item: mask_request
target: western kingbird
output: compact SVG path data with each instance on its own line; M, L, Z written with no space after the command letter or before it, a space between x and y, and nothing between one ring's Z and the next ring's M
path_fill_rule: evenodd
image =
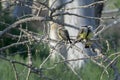
M69 43L72 43L70 39L68 31L63 27L59 27L58 30L58 35L60 39L65 41L69 41Z

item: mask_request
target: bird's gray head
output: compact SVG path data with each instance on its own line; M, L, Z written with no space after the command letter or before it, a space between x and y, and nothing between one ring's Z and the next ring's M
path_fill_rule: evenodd
M88 28L92 31L93 31L93 27L89 25Z

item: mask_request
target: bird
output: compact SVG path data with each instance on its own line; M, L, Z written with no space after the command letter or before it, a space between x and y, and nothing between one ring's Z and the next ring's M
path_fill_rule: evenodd
M87 26L82 26L77 35L77 37L76 42L80 42L86 39L86 38L88 31Z
M80 29L76 38L77 38L76 41L77 42L81 42L85 44L85 48L89 48L92 44L93 43L92 39L94 36L92 26L81 26L81 29Z
M68 30L63 27L59 27L57 33L58 31L58 37L62 40L70 43L71 44L72 43L69 35Z

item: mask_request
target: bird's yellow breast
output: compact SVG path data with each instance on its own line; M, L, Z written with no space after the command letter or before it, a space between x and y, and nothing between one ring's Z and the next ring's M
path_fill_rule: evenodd
M85 39L87 34L85 33L84 33L80 34L80 36L81 38Z

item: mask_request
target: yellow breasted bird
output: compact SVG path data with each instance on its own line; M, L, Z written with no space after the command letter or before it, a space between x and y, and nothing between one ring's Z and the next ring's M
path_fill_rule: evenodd
M86 35L87 37L88 30L87 26L82 26L78 33L77 38L77 42L82 42L80 41L86 40Z
M68 31L63 27L59 27L58 30L58 36L60 39L68 42L69 40L69 43L72 43L70 39Z
M77 36L77 42L81 42L85 44L85 48L89 48L92 44L93 43L92 39L94 36L92 29L92 26L82 26L80 30L79 31L78 35Z

